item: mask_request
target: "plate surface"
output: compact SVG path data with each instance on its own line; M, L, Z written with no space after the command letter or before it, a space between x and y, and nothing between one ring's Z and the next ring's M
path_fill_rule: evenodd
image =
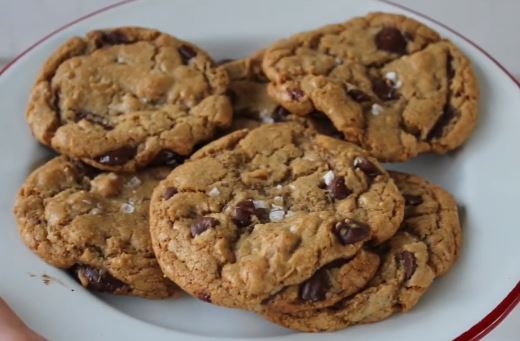
M31 326L50 340L137 339L170 340L180 336L184 340L201 340L211 337L230 339L242 338L296 340L310 340L316 338L316 334L299 334L274 325L250 313L218 307L187 297L177 300L155 301L105 295L96 296L83 289L65 273L47 265L25 248L18 236L15 222L11 211L16 191L30 171L50 156L31 136L23 116L30 88L40 66L47 56L66 39L93 29L116 26L137 25L152 27L194 42L209 51L215 59L244 56L278 39L296 32L344 20L373 11L403 13L421 20L455 42L471 59L479 78L481 93L480 117L477 129L466 145L457 152L444 156L422 156L410 162L389 167L419 174L451 191L466 209L462 255L451 272L437 280L419 304L410 313L398 315L380 323L354 327L340 332L320 334L320 340L368 339L372 340L395 339L447 340L456 337L473 326L492 310L515 286L520 278L517 207L520 182L517 130L520 125L520 92L518 86L487 56L463 39L443 27L391 5L373 1L343 0L315 1L311 0L259 1L227 0L216 1L206 0L148 0L128 3L94 15L54 34L11 65L0 77L0 243L0 293Z

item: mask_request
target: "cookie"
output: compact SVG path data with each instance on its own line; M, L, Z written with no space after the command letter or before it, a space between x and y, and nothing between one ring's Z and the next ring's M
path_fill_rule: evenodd
M345 328L355 324L375 322L386 318L395 313L407 311L414 307L436 277L445 273L454 264L460 250L461 238L461 228L458 217L457 204L449 193L419 177L400 173L390 172L405 198L406 204L404 221L398 233L387 242L376 249L383 259L381 266L374 277L363 290L329 307L295 313L284 313L264 307L261 312L266 318L285 327L303 331L331 331Z
M209 144L195 153L190 160L175 169L154 191L150 207L152 243L159 263L164 273L190 294L216 304L233 307L252 308L273 297L284 288L301 284L312 277L318 270L335 261L353 258L367 242L382 243L394 234L402 220L404 208L404 200L393 181L377 162L362 149L349 143L316 133L296 122L266 124L252 130L239 130Z
M304 115L317 110L324 113L347 140L359 144L381 161L403 161L425 152L445 153L458 147L469 137L476 123L479 92L475 74L469 61L457 47L424 25L412 19L399 15L380 13L372 13L364 17L355 18L344 23L326 26L313 31L298 34L275 44L265 52L262 68L271 82L267 88L271 96L284 107L295 114Z
M230 126L232 115L231 105L225 93L228 85L228 78L225 72L217 70L208 54L196 46L155 30L132 27L125 27L108 30L90 32L84 38L76 37L70 39L51 55L39 73L31 94L26 116L35 137L42 143L50 146L62 154L77 158L99 169L118 171L132 171L147 165L173 165L192 152L194 146L212 138L216 130Z
M270 124L278 122L291 121L296 121L313 128L321 133L335 137L341 137L342 135L330 122L326 116L318 112L311 113L305 117L298 116L293 114L279 104L268 94L267 87L269 82L262 70L261 66L263 59L264 51L262 50L242 59L227 61L219 67L228 73L230 81L228 94L232 101L233 109L233 120L231 128L225 131L228 133L244 128L252 129L264 124Z
M69 270L78 278L82 285L90 289L121 295L132 295L150 298L166 298L181 292L173 283L164 277L153 253L149 232L148 213L150 197L156 184L169 173L170 168L161 167L144 170L135 174L117 174L110 172L99 172L79 162L61 156L53 159L34 171L28 178L18 193L14 209L21 237L25 244L45 261L54 266Z

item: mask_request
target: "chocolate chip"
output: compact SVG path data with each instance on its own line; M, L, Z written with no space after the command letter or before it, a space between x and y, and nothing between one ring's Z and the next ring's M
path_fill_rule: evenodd
M403 266L404 268L405 274L405 278L403 279L407 280L411 278L411 277L414 273L416 269L416 261L415 257L412 252L404 251L399 254L399 260Z
M372 80L372 89L375 94L382 100L394 100L398 98L398 96L396 90L389 84L384 80L380 79L376 79Z
M364 92L358 89L351 89L347 91L347 95L351 97L354 101L359 102L366 102L370 100L371 98Z
M444 107L443 114L439 118L433 127L428 134L427 139L430 140L439 138L443 135L444 129L451 121L457 114L457 112L451 105L447 104Z
M82 120L85 120L91 122L91 123L99 125L108 130L113 129L113 126L107 122L106 118L98 114L86 111L79 111L75 112L75 121L78 122Z
M103 269L99 269L86 265L76 265L72 270L72 271L83 286L98 291L112 293L116 292L119 289L123 288L127 285L111 275L107 270Z
M103 32L101 38L103 45L111 45L126 44L132 41L123 33L121 31L115 30L113 31Z
M259 219L259 221L263 223L268 222L270 221L269 216L269 210L264 208L256 208L255 211L254 215Z
M167 187L164 191L163 196L164 200L168 200L169 199L174 195L178 193L178 190L174 187Z
M211 297L209 294L205 293L200 293L202 294L197 295L198 298L203 301L210 303L212 302Z
M272 117L275 122L277 122L284 121L290 113L289 111L282 106L278 105L273 112Z
M401 54L405 54L406 52L407 42L401 31L394 27L385 27L376 34L375 39L375 43L378 49L383 50L394 53Z
M345 178L342 176L336 176L331 182L328 186L328 189L334 199L338 199L339 200L347 198L352 192L346 185L345 182Z
M369 237L370 228L366 224L350 219L346 219L342 221L335 224L333 231L338 239L342 245L346 245L355 243L363 240Z
M207 230L216 226L220 223L217 219L210 217L199 217L191 224L190 229L192 237L194 237L206 231Z
M130 160L135 156L136 152L136 147L130 146L124 146L101 155L96 157L94 160L100 164L109 165L120 165L124 164Z
M179 165L183 163L185 159L184 157L168 149L162 149L155 157L150 164L150 165L155 166L169 166L174 167Z
M420 205L423 201L422 197L419 195L414 195L404 194L403 196L405 200L405 204L409 206L415 206Z
M326 294L330 287L330 283L327 272L322 270L318 270L313 276L301 284L299 288L299 298L304 301L308 301L312 302L321 301L326 298Z
M197 54L197 53L191 46L185 45L181 45L181 46L177 48L177 50L179 53L184 64L187 65L191 59L195 57Z
M238 202L235 207L233 213L232 220L237 226L242 227L246 227L252 223L252 216L255 215L256 211L253 201L249 199Z
M304 96L304 92L300 89L296 88L294 89L290 89L289 91L289 95L291 99L296 101L300 99Z
M371 177L375 177L378 175L382 174L378 167L364 156L358 156L354 159L353 164L354 168L360 169L362 171L368 176Z

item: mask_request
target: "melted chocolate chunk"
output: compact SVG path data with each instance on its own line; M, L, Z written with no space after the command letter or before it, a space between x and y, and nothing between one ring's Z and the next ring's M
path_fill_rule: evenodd
M385 27L376 34L375 39L375 43L378 49L394 53L401 54L405 54L406 52L407 42L401 31L394 27Z
M194 237L202 233L211 228L213 228L219 224L218 220L212 217L199 217L191 224L190 229L190 230L192 237Z
M453 118L457 117L457 112L450 104L446 104L444 108L443 113L439 118L433 127L428 134L427 139L430 140L437 139L443 136L444 131L445 127L449 125Z
M342 176L337 176L331 181L330 185L327 186L330 193L333 198L339 200L347 198L352 192L346 185L345 182L345 178Z
M235 207L233 213L232 220L237 226L242 227L246 227L252 223L252 217L255 215L256 211L253 201L249 199L238 202Z
M350 219L346 219L343 221L341 221L335 224L333 230L334 233L342 245L346 245L351 244L367 239L370 235L370 231L369 226L363 223Z
M120 289L126 287L127 285L118 279L112 276L107 270L103 269L99 269L86 265L79 265L79 264L71 269L74 274L81 284L89 289L104 292L113 293Z
M325 299L328 291L330 287L330 283L327 272L323 270L318 270L313 276L301 284L299 288L299 298L304 301L312 302L321 301Z
M360 169L362 171L368 176L371 177L375 177L378 175L382 174L378 167L373 163L365 157L361 156L359 156L354 159L353 164L354 168Z
M101 39L102 45L112 45L127 44L131 42L131 41L127 35L120 31L116 30L112 31L102 33Z
M137 151L136 147L130 146L124 146L119 148L105 153L99 156L94 159L98 163L106 165L122 165L129 161L129 160L133 159Z
M150 165L155 166L166 166L175 167L183 163L185 159L186 158L168 149L162 149L155 157L151 163L150 164Z
M376 79L372 80L372 89L377 96L382 100L394 100L398 98L398 96L396 90L389 84L384 80L380 79Z
M412 275L413 275L416 269L416 259L412 252L404 251L399 254L399 259L401 263L404 268L405 274L405 278L403 279L407 280L410 279Z

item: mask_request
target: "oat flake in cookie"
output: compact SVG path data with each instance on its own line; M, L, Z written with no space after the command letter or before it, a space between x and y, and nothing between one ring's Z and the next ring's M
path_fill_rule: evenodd
M147 165L175 165L185 156L190 154L195 145L211 139L218 128L228 127L231 123L232 110L228 98L224 95L228 85L227 73L216 69L207 53L194 45L158 31L143 28L128 27L89 32L84 38L76 37L70 39L51 55L40 72L32 91L26 116L33 133L38 140L64 154L81 160L100 169L119 171L132 171Z
M264 125L252 130L239 130L209 144L194 154L191 159L175 169L154 191L151 204L151 228L153 247L164 274L191 294L205 300L221 305L253 309L268 301L284 306L289 310L307 308L294 301L294 292L301 291L310 303L323 298L332 302L345 292L356 290L362 279L355 283L342 282L332 286L333 292L329 294L307 283L317 271L340 270L348 262L354 261L364 245L368 243L375 245L386 241L395 233L403 217L404 201L393 181L380 165L362 149L349 143L316 133L295 122ZM353 276L370 277L371 268L361 269L353 265L342 271ZM359 262L373 262L360 257ZM278 293L285 296L276 299Z
M317 110L324 113L347 140L361 145L381 161L404 161L424 152L445 153L461 145L470 135L476 123L479 92L476 77L469 61L457 47L424 25L412 19L399 15L380 13L373 13L363 17L355 18L344 23L326 26L315 30L298 34L275 44L264 53L263 70L271 82L267 91L284 107L297 115L306 115Z
M51 160L33 172L24 183L18 194L14 210L19 227L21 238L28 247L49 264L69 270L85 287L93 290L122 295L131 295L149 298L164 298L176 295L180 290L170 281L164 277L154 256L149 234L148 211L151 193L156 184L168 174L171 169L163 167L150 168L133 174L117 174L110 172L100 172L79 162L61 156Z
M449 193L419 177L402 173L390 172L406 201L405 216L402 226L394 237L374 250L381 255L382 262L380 268L364 289L349 297L325 308L291 313L286 313L265 306L259 312L272 321L286 327L302 331L331 331L345 328L352 325L379 321L401 311L406 312L413 308L432 283L434 279L449 270L457 258L461 248L461 228L458 215L457 203Z

